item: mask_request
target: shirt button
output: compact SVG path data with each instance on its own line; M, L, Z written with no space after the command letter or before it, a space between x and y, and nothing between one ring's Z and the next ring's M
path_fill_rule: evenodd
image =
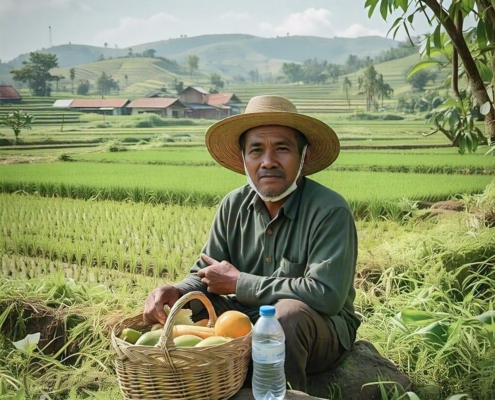
M272 235L273 234L273 230L272 229L268 229L267 233L269 234L267 235Z
M265 262L270 263L271 261L271 257L266 257L265 260Z

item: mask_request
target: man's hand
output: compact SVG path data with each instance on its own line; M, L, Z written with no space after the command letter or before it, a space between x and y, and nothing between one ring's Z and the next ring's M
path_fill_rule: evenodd
M208 292L221 295L231 294L235 294L237 280L240 274L240 271L227 261L220 262L212 258L205 254L201 254L201 259L210 266L199 270L197 274L201 279L208 287Z
M165 324L166 314L164 310L164 306L167 305L172 308L181 295L178 289L171 285L167 284L158 287L151 291L146 300L143 315L143 320L145 324L150 325L157 323Z

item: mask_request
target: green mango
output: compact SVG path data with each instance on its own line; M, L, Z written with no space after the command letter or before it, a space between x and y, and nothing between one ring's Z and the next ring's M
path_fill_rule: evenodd
M141 337L142 333L131 328L126 328L122 330L120 337L120 338L125 341L132 344L135 344L137 340Z
M153 331L147 332L141 335L135 344L138 345L155 346L158 342L162 334L163 330L155 330Z

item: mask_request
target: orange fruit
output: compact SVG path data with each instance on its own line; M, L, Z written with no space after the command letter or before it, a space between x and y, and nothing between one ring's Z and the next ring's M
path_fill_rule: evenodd
M232 338L236 338L244 336L251 332L252 328L252 324L248 316L241 312L233 310L229 310L220 315L217 320L214 327L215 335L219 336L223 336Z

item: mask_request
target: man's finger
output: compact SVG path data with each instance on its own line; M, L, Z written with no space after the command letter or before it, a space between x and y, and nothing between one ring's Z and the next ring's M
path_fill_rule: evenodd
M201 259L209 265L211 265L215 263L218 263L218 261L217 261L211 257L203 253L201 255Z

